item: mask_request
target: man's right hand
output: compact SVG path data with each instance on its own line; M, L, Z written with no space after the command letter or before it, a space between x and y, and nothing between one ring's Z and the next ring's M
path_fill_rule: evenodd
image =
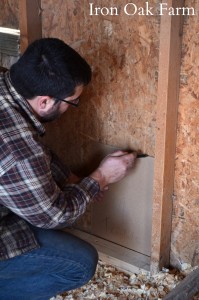
M100 190L103 191L107 189L109 184L117 182L123 178L127 175L129 170L134 166L134 163L136 158L136 154L134 153L130 153L123 151L117 151L105 157L102 161L99 166L90 176L91 177L98 182L100 186Z

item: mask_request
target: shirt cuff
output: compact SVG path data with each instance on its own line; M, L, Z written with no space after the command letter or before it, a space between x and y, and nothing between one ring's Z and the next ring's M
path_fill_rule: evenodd
M89 177L85 177L85 178L81 180L81 181L78 185L89 195L91 199L96 196L96 194L100 192L100 187L97 181L96 182L93 178Z

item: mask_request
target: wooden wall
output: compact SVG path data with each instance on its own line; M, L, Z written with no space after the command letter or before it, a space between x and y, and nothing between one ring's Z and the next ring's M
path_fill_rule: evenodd
M173 222L172 244L171 259L172 264L179 266L183 263L187 262L193 265L199 265L199 167L198 163L199 157L199 144L198 140L199 132L199 42L198 38L199 26L199 15L193 17L185 18L183 37L182 62L181 75L181 84L179 110L178 121L178 133L176 153L175 184L174 199ZM198 1L186 1L186 5L195 7L196 11L199 12L199 5Z
M78 110L72 108L56 123L48 128L50 133L47 137L47 141L75 171L78 170L78 174L87 175L98 163L100 158L106 153L107 145L125 149L131 149L140 150L154 157L155 145L155 130L157 85L159 20L158 16L148 17L144 16L129 17L123 14L119 16L89 16L89 1L48 1L42 0L43 14L43 37L58 37L73 47L85 57L92 67L93 73L92 83L87 87L81 102L81 106ZM92 232L92 206L90 206L86 214L77 225L88 232ZM114 6L115 1L95 1L95 5L108 6ZM120 0L116 2L118 8L122 9L124 1ZM144 5L146 1L139 1L139 5ZM153 1L154 7L158 1Z
M51 129L51 133L57 141L62 140L62 144L56 143L55 148L75 167L90 160L90 145L93 141L126 149L139 149L152 156L154 155L155 133L155 110L157 89L158 43L159 19L155 16L149 17L143 16L129 17L123 14L119 16L89 16L89 1L53 1L42 0L43 14L43 36L48 37L55 36L62 39L73 47L85 57L92 67L93 71L93 79L83 96L81 106L78 110L72 109L58 122L56 127ZM114 6L114 1L95 1L95 5L108 6ZM123 1L117 1L117 7L122 8ZM139 1L140 5L145 3L145 1ZM152 1L155 6L157 1Z
M0 3L0 26L5 27L16 29L19 29L19 1L17 0L1 0Z
M47 142L52 145L58 153L77 170L82 163L85 167L92 158L91 151L93 142L111 145L122 148L139 149L152 156L154 155L158 64L159 30L159 17L139 16L129 17L125 15L115 16L89 16L88 1L52 1L42 0L43 14L43 36L49 37L55 36L70 44L84 56L93 67L93 81L84 94L81 108L77 110L72 109L50 128L50 134L47 138ZM198 125L198 99L199 95L198 76L199 65L198 16L185 17L184 24L180 97L177 146L176 151L176 160L174 200L171 263L180 267L181 263L185 262L195 265L199 264L198 222L199 212L198 206L199 202L198 193L198 158L199 150L196 138L199 130ZM195 1L186 1L186 6L194 6L199 12L199 4ZM113 1L95 1L99 6L113 5ZM86 217L85 227L89 228L89 217ZM159 1L154 0L151 4L156 5ZM117 1L121 6L124 1ZM139 1L140 6L146 1ZM58 143L61 139L63 143Z

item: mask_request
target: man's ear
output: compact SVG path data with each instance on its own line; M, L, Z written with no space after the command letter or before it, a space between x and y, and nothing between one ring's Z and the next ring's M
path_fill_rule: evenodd
M48 96L38 96L37 99L37 108L39 113L46 112L48 112L50 109L51 111L51 109L54 104L55 103L53 98Z
M48 96L36 96L36 97L30 100L27 99L27 100L32 108L36 114L42 116L50 111L51 111L52 108L54 104L55 103L53 98Z

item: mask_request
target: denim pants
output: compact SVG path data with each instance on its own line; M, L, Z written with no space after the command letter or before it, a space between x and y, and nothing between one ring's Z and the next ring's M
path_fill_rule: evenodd
M0 262L0 300L46 300L64 291L68 291L79 287L87 283L93 276L95 272L98 259L97 251L90 244L70 234L56 230L46 230L33 227L33 230L40 244L41 248L33 250L22 255Z

